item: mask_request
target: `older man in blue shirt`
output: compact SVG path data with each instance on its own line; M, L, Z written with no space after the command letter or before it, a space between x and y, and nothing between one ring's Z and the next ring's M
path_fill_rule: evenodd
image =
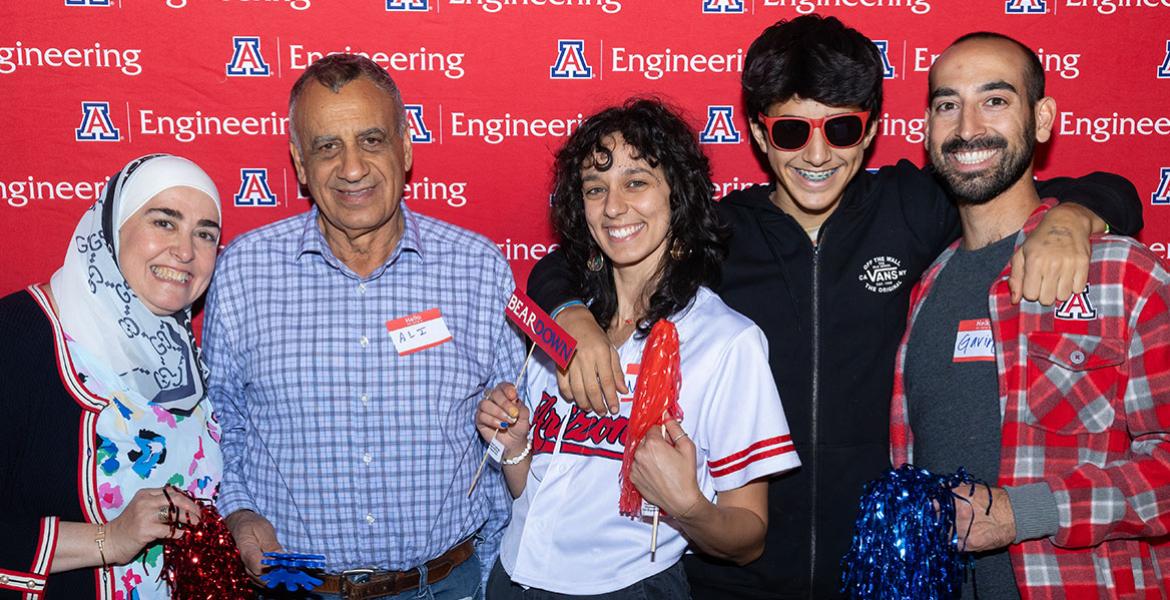
M242 235L223 252L207 304L204 347L211 374L209 389L223 426L224 479L218 502L251 573L260 573L262 552L280 550L325 554L329 578L315 591L320 597L365 598L412 597L427 587L439 599L477 596L483 566L494 560L499 531L508 516L508 499L499 477L485 477L469 498L466 493L483 449L473 424L474 407L486 389L516 376L524 345L506 322L503 308L514 286L511 270L493 243L483 237L410 211L400 200L413 157L401 99L393 80L375 63L354 55L333 55L306 69L290 93L291 151L299 181L316 201L313 210Z

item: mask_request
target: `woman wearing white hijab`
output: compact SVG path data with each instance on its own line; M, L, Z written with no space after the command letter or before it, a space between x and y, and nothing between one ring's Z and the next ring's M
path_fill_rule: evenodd
M198 520L199 506L177 490L208 500L217 490L222 471L218 427L204 389L205 374L190 326L190 306L208 288L221 235L217 188L203 170L186 159L168 155L149 155L133 161L112 177L103 197L84 213L73 234L62 265L50 282L0 299L0 513L0 598L95 598L125 600L170 597L159 576L163 568L161 539L183 535L181 524Z

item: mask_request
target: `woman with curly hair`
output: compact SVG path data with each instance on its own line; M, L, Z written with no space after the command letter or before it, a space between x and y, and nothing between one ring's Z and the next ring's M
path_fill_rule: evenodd
M512 384L500 384L480 405L476 423L485 440L494 436L504 444L502 470L516 502L487 591L489 598L686 598L690 594L680 560L688 545L742 565L761 554L767 521L766 477L799 465L768 364L764 335L751 321L730 309L705 286L716 277L725 254L724 233L715 216L709 165L693 132L679 116L656 100L636 99L591 116L573 134L556 156L553 222L583 297L614 345L631 388L656 376L642 353L666 321L678 334L678 408L683 418L652 427L642 439L631 439L631 402L623 401L619 414L598 416L580 411L574 403L558 398L555 364L542 357L519 393ZM653 510L619 510L623 474L647 503L660 508L661 519L652 553ZM627 444L634 448L627 471L621 467Z

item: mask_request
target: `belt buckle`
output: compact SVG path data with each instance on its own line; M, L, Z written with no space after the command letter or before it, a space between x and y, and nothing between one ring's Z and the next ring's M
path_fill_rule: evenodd
M342 571L339 576L340 583L339 588L339 595L342 600L349 600L351 591L351 586L363 586L369 582L376 569L372 568L355 568ZM360 587L355 591L360 591Z

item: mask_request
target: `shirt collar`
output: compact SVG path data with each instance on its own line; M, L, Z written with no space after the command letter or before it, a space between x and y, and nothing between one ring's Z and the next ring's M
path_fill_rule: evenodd
M306 255L319 255L329 265L344 272L352 272L333 253L318 225L319 210L315 204L306 216L302 229L296 256L298 262ZM385 263L373 272L368 279L377 278L388 267L396 262L406 252L417 255L421 261L425 256L424 249L419 231L418 217L406 206L405 201L400 201L399 210L403 214L404 226L403 234L397 246Z

